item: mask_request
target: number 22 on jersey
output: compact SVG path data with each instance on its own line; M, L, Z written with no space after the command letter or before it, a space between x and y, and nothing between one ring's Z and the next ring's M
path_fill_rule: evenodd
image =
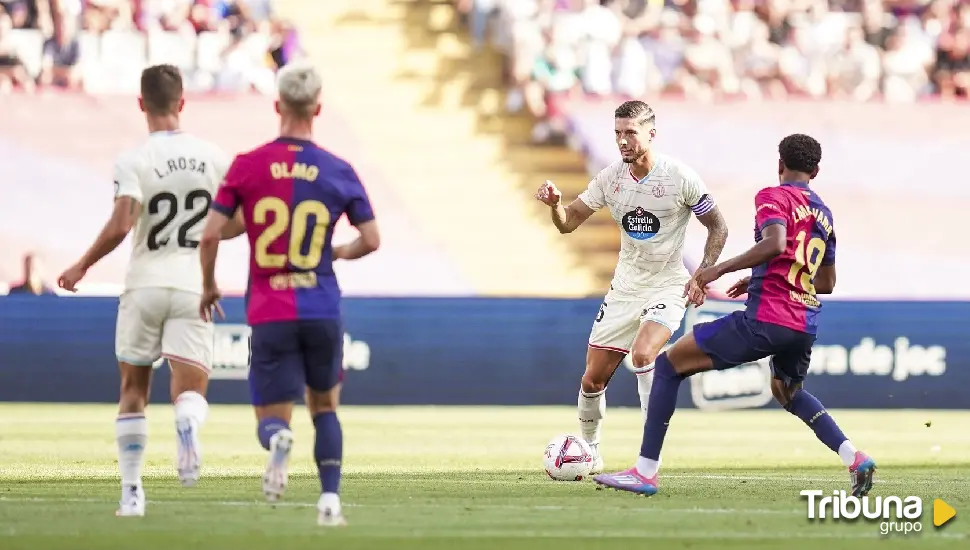
M321 263L324 244L331 219L327 206L320 201L306 200L296 204L291 217L289 204L277 197L266 197L258 201L253 208L253 223L266 226L255 241L253 254L256 265L262 268L284 268L288 263L297 269L314 270ZM289 228L289 240L286 254L269 252L269 247L285 234ZM309 235L309 246L306 253L303 253L303 244ZM310 217L314 218L312 227Z
M819 268L826 249L826 244L824 240L818 237L813 237L806 242L807 231L800 231L796 236L795 261L790 268L787 278L790 284L800 287L804 291L815 296L814 278Z

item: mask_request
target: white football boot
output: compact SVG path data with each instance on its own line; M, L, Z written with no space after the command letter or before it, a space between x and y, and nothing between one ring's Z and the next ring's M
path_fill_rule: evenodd
M318 526L329 527L338 527L347 525L346 520L342 514L342 508L338 498L335 502L331 499L325 499L322 494L317 505L318 515L317 520ZM330 502L325 502L325 500L330 500Z
M288 482L288 466L294 439L293 433L287 429L282 429L273 435L270 441L270 453L263 480L263 490L268 501L274 502L280 499L285 492Z
M145 515L146 498L143 489L140 485L130 485L122 488L122 493L119 505L119 509L115 512L117 517L141 517Z
M200 477L201 459L201 448L199 439L198 428L194 420L187 419L176 420L176 427L178 454L177 459L177 466L180 483L187 488L196 485Z

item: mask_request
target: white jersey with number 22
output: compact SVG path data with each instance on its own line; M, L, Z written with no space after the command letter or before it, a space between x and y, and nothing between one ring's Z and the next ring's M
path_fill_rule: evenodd
M683 251L687 227L691 213L700 216L712 210L715 204L698 174L682 162L666 155L658 154L655 165L647 176L638 181L632 174L629 165L619 160L599 172L579 198L594 211L607 206L621 231L621 244L618 262L611 285L613 293L634 297L641 296L659 287L685 284L690 276L683 262Z
M202 287L198 248L209 206L226 173L231 159L215 145L182 132L155 132L140 146L119 155L114 168L115 198L128 196L142 204L140 216L134 225L133 246L125 283L125 290L140 288L167 288L201 293Z

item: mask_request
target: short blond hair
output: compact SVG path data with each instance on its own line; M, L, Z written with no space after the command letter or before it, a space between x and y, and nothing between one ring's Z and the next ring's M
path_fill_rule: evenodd
M279 99L290 111L299 116L307 117L312 116L318 104L322 88L322 79L315 67L306 61L299 61L288 64L280 69L277 76L277 87Z

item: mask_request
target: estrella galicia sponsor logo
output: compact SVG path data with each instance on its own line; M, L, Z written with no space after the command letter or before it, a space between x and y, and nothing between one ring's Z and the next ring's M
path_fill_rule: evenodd
M621 222L623 230L632 238L636 240L648 240L656 236L660 228L660 222L657 216L641 207L635 209L627 213L622 217Z

